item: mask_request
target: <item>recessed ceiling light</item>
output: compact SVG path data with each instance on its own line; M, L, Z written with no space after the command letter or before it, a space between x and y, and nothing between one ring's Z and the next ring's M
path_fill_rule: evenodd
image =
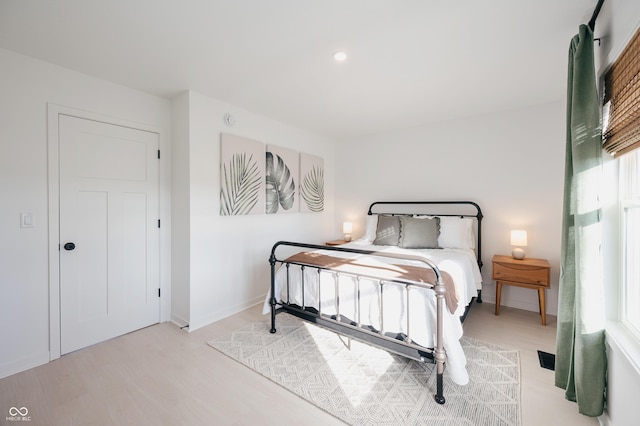
M347 59L347 55L346 52L342 51L338 51L334 53L334 59L338 62L342 62L346 60Z

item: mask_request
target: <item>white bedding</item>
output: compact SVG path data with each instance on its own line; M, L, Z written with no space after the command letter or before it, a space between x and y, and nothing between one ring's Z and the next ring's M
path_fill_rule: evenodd
M384 286L381 315L376 282L364 279L360 279L361 304L360 313L357 312L354 293L355 283L354 278L340 275L339 280L339 314L358 322L358 313L360 323L370 325L384 332L409 334L411 338L416 344L426 347L434 347L436 335L436 302L435 293L428 289L411 289L408 305L404 287L390 283ZM424 256L434 262L440 270L450 274L455 284L459 302L456 312L452 313L445 307L443 311L443 340L447 358L446 366L448 374L455 383L463 385L467 383L466 358L459 341L462 336L463 330L459 317L464 313L465 308L481 287L481 276L473 250L457 249L404 249L394 246L376 246L364 241L355 241L344 246L359 249ZM335 279L333 273L323 272L319 275L315 268L305 268L304 285L304 304L301 285L301 269L292 264L289 269L290 284L287 300L286 267L281 267L276 273L276 300L319 309L326 315L336 315L338 310L335 301ZM319 253L337 257L348 258L357 257L362 260L364 255L326 250ZM366 257L366 265L389 264L390 259ZM421 262L393 259L391 263L424 266ZM266 314L270 312L269 297L268 293L262 311ZM410 330L406 329L407 311L410 316ZM318 302L318 283L320 287L320 306Z

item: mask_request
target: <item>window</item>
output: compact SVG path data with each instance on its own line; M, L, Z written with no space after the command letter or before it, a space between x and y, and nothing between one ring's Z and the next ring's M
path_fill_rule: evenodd
M624 155L620 156L619 181L621 210L622 214L621 220L622 242L622 263L621 322L633 333L640 337L640 150L637 149Z
M603 76L604 87L603 128L603 148L619 160L619 191L618 198L621 214L620 220L621 262L621 281L619 305L620 323L640 341L640 29L638 29L620 55Z

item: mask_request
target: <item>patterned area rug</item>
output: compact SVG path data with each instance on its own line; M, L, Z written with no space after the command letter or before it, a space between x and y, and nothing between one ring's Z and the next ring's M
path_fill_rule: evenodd
M209 345L347 423L357 425L521 425L520 390L520 364L518 352L463 336L462 341L471 382L463 387L450 382L445 368L444 381L445 405L439 405L434 400L436 381L435 365L411 360L342 336L287 314L279 314L276 320L277 334L270 334L268 321L251 324L222 337L209 341Z

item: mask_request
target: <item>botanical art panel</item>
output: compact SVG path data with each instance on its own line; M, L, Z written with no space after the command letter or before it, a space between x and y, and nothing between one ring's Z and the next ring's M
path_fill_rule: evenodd
M299 191L301 200L300 203L300 212L320 212L324 210L324 160L320 157L309 154L300 153L300 178Z
M233 135L222 133L221 138L221 150L220 169L221 173L220 206L220 216L259 214L264 213L265 187L264 177L265 173L265 164L264 159L265 145L261 142Z
M299 157L297 152L289 149L271 145L267 145L265 171L265 181L266 187L265 195L266 199L265 210L267 214L299 212L299 206L298 185Z

